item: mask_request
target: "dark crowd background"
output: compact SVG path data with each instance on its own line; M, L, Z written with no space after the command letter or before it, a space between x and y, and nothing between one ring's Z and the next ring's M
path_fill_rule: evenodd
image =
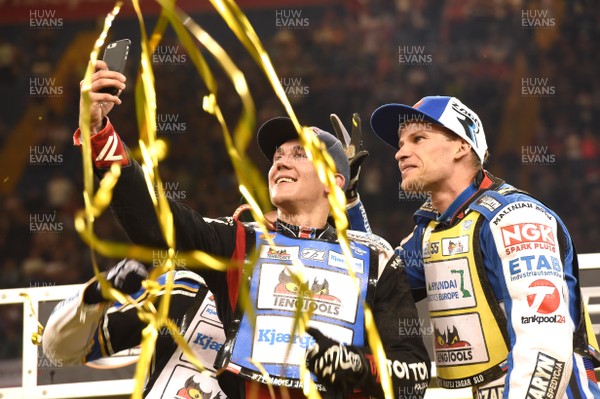
M354 111L363 117L364 147L371 152L364 165L360 189L374 231L395 245L412 230L412 214L424 198L399 192L400 177L393 150L378 140L370 130L369 119L373 109L386 102L413 104L425 95L455 95L481 116L491 154L487 170L540 198L560 215L570 231L580 253L600 252L600 136L596 127L600 122L600 80L597 76L600 63L600 3L594 1L534 2L469 0L372 1L358 0L307 7L291 2L276 9L258 6L246 11L269 54L301 122L330 130L329 113L337 113L348 126ZM72 135L78 125L79 85L93 42L100 32L100 21L65 21L59 29L28 28L7 24L0 27L0 151L3 165L0 204L0 289L81 283L93 276L89 250L74 229L74 213L83 207L81 150L72 145ZM231 215L241 201L221 132L213 117L202 111L202 99L207 90L171 29L161 44L162 51L180 55L169 62L154 63L159 119L167 128L157 136L169 143L169 154L160 166L162 180L169 183L167 194L210 217ZM257 110L257 124L285 112L256 64L250 59L217 14L208 12L193 17L220 42L245 73ZM133 44L127 70L128 88L121 96L125 104L112 110L111 120L130 147L136 148L138 131L135 116L133 83L138 65L140 33L135 19L116 17L109 39L131 38ZM21 320L18 309L3 306L0 322L0 358L19 357ZM214 61L210 61L219 85L218 99L232 128L240 111L240 100ZM102 238L117 241L128 240L109 213L96 220L96 234ZM40 96L31 93L37 78L55 77L54 88L60 87L60 95ZM268 165L252 142L249 151L256 164L266 173ZM61 156L37 162L44 150ZM110 267L112 260L100 257L100 267ZM151 16L146 22L150 28L155 21ZM410 53L422 55L410 61ZM296 14L280 12L292 9Z

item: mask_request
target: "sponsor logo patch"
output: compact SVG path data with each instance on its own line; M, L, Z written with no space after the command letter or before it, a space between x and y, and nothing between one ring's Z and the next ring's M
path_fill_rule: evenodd
M566 323L566 315L549 315L558 309L561 303L561 296L556 286L550 281L543 279L538 279L531 283L527 290L527 299L529 307L537 314L530 316L522 316L521 319L522 324L528 324L533 323L537 324L548 323Z
M298 365L304 361L304 356L308 347L315 343L314 338L308 334L300 335L293 333L293 319L287 317L273 316L256 316L256 328L253 340L252 355L252 359L261 363L274 364L286 363L290 365ZM351 343L353 336L353 330L343 327L315 321L311 321L310 325L316 327L327 336L334 337L341 342L346 343Z
M520 223L507 226L501 227L502 238L505 250L507 255L516 252L526 250L549 250L556 253L556 243L553 228L547 225L538 223Z
M549 314L555 312L558 308L561 302L561 298L558 290L552 282L544 279L539 279L529 284L527 299L529 307L538 313L545 314Z
M325 260L325 255L326 251L313 249L311 248L304 248L301 253L301 257L304 259L311 260L319 262L324 262Z
M265 245L261 245L260 256L262 258L280 260L286 260L298 259L299 247L273 246Z
M283 265L269 264L262 264L260 271L260 283L258 288L257 309L269 309L293 312L300 310L304 312L312 311L316 315L351 322L355 320L359 297L354 280L347 274L321 269L317 267L305 267L302 276L293 276L293 267L287 268Z
M488 195L484 195L475 201L475 204L480 206L490 211L490 212L493 211L501 206L501 203L496 199Z
M438 363L460 363L472 360L473 356L472 352L473 350L472 345L467 341L461 339L456 326L452 326L452 329L448 328L444 331L440 331L436 328L434 329L435 339L436 358Z
M425 265L425 269L427 296L430 311L468 308L476 306L476 301L473 292L473 286L467 260L463 258L444 261L430 262Z
M462 253L465 253L469 251L469 236L465 235L465 236L456 237L452 238L444 238L441 240L442 246L442 256L449 256Z
M564 369L564 362L561 362L554 358L540 352L539 351L533 375L531 379L530 385L526 395L526 399L552 399L557 398L558 393L557 391Z
M437 365L445 367L458 366L487 362L489 358L478 313L473 313L461 315L455 316L436 317L431 319L434 325L434 345L436 361Z
M342 269L346 269L347 268L343 254L338 253L330 250L328 254L328 265L334 267ZM364 273L364 262L360 259L352 258L350 261L351 266L352 266L355 273Z
M542 255L526 255L508 261L508 265L511 281L515 281L523 278L532 277L540 277L555 276L562 279L562 268L561 263L557 257Z

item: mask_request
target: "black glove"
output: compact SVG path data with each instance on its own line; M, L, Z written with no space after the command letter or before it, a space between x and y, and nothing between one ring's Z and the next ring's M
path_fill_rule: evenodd
M345 193L348 204L357 198L357 191L361 168L361 164L370 153L362 148L362 133L361 120L358 114L354 112L352 122L352 132L350 136L347 131L336 114L331 114L330 119L334 128L336 135L343 145L350 164L350 179Z
M109 270L106 279L114 288L126 294L133 294L140 290L142 282L149 276L145 266L141 263L135 260L129 259L122 259L119 263ZM101 295L100 286L98 282L93 282L86 290L84 294L84 302L88 304L95 304L107 300Z
M311 327L306 330L315 339L316 343L307 350L305 358L307 368L316 376L318 381L327 387L341 392L344 397L353 390L357 383L370 373L370 366L363 353L360 349L352 346L347 346L324 335L317 329Z

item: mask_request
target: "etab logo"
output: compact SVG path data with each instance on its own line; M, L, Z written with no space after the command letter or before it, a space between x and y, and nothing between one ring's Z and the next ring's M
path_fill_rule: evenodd
M524 243L545 243L554 246L556 245L552 227L543 224L535 223L520 223L518 224L510 225L505 227L501 227L504 246L508 247Z
M551 282L544 279L539 279L529 284L527 299L529 307L538 313L543 314L550 314L556 311L560 305L561 299L557 287Z

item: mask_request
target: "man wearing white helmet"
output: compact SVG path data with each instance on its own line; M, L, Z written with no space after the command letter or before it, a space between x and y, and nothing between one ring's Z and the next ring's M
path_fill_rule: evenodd
M477 114L453 97L433 96L424 98L414 105L386 104L376 109L371 118L371 126L378 137L397 150L395 156L402 178L401 189L406 192L427 192L428 198L414 215L416 225L412 233L396 249L403 261L415 300L427 299L435 336L434 347L439 385L448 388L472 387L476 398L599 398L600 394L593 367L598 364L597 343L581 300L576 250L565 226L556 214L537 199L493 176L483 168L488 152L483 126ZM356 207L349 209L350 224L355 227L364 225L364 214Z

